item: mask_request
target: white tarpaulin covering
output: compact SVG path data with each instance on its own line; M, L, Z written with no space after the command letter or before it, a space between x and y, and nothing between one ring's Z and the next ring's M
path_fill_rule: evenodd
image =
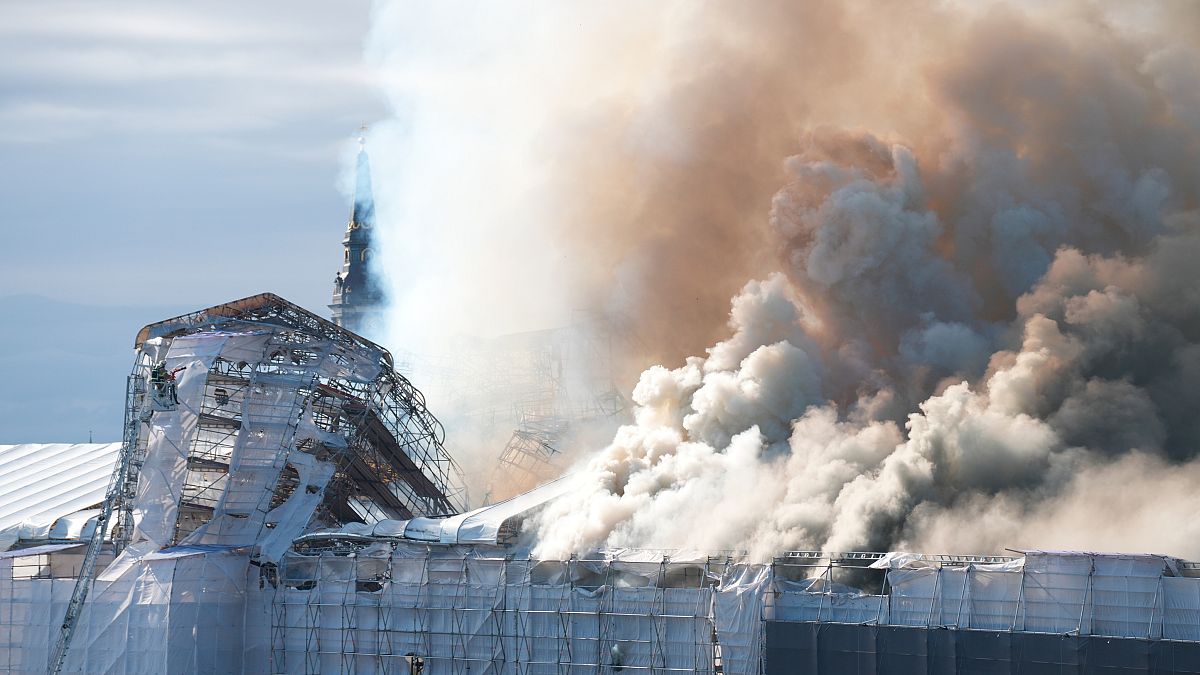
M826 586L823 579L810 579L803 581L777 580L773 581L776 593L771 610L773 618L791 621L819 621L849 623L867 623L877 621L885 602L884 596L868 595L843 586L837 585L825 592Z
M58 544L50 544L2 552L0 552L0 559L24 558L25 557L45 555L52 553L81 549L86 544L78 543L62 543Z
M56 444L0 445L0 550L6 550L19 539L36 540L48 538L56 520L100 503L103 499L113 468L121 448L121 443L85 444Z
M1164 617L1162 624L1162 639L1200 641L1200 579L1172 577L1163 578Z
M425 675L444 673L611 672L614 665L636 672L713 672L713 591L702 566L686 565L697 573L688 576L659 558L654 576L636 588L613 583L622 574L613 561L589 564L477 557L465 549L434 549L422 554L381 545L351 556L286 556L271 615L273 636L270 671L284 673L337 672L375 673L406 672L412 657L422 660ZM732 644L724 663L726 673L757 673L756 663L738 661L758 651L761 600L748 588L737 594L741 575L728 584L728 599L718 611L730 611L727 634Z
M842 622L1108 636L1152 638L1197 635L1194 622L1200 611L1200 580L1175 577L1176 560L1160 556L1037 551L1011 563L944 566L910 556L895 556L874 567L886 570L890 593L883 596L848 596L836 593L794 595L786 584L775 583L781 593L774 606L775 617L781 620Z
M245 591L248 565L245 553L212 550L179 552L144 560L114 580L97 580L80 621L64 672L109 673L242 673L247 645L243 637L246 612ZM74 587L74 579L13 579L14 558L0 559L0 673L45 673L50 652L59 635L59 626Z
M923 566L888 570L888 595L860 594L822 578L795 580L777 578L773 566L652 558L647 552L605 552L572 561L533 561L491 556L499 549L378 542L351 555L288 553L276 573L250 564L245 550L210 546L180 546L118 561L96 582L67 661L67 672L125 673L196 672L220 673L407 672L411 659L421 660L425 673L508 673L606 670L619 664L632 672L713 672L718 654L724 673L758 673L766 620L862 623L1200 640L1200 579L1171 576L1173 563L1161 557L1031 553L1022 565ZM58 547L42 547L23 556L0 557L0 672L42 673L73 585L72 579L13 578L14 567L63 552Z
M764 602L770 588L771 575L769 566L748 565L738 566L727 572L714 598L713 618L718 639L721 645L723 672L735 675L752 675L759 672L762 641L762 623Z
M223 333L201 334L179 337L171 342L165 361L166 370L183 369L176 382L177 405L155 411L150 426L145 459L140 471L133 514L136 529L134 541L148 541L158 548L168 546L175 534L176 518L183 491L184 478L188 469L188 452L197 431L200 410L209 367L219 354L229 336Z
M443 520L440 537L441 543L466 544L497 544L501 527L506 520L524 515L565 494L570 488L569 476L564 476L510 499Z
M311 403L306 407L299 392L311 387L320 373L335 372L347 377L378 372L378 366L369 367L366 358L355 358L326 340L305 343L307 357L289 365L288 371L254 370L246 386L225 403L238 409L233 447L205 459L228 464L228 471L205 496L213 512L210 519L178 541L183 544L254 545L267 560L277 559L306 528L336 468L334 463L296 449L303 441L318 441L328 447L345 447L345 438L322 430L314 423ZM278 343L282 331L251 330L242 332L212 331L176 337L168 343L163 337L148 341L143 348L152 363L164 349L164 363L169 372L182 367L175 385L176 405L156 405L146 424L148 438L145 459L139 477L133 514L136 527L134 548L145 551L169 545L177 535L179 507L188 483L189 457L197 442L209 371L217 357L227 362L266 363L283 352ZM274 489L284 468L294 471L299 488L280 504L273 503Z
M532 513L549 502L565 494L569 488L569 478L564 476L510 499L454 516L443 518L431 518L421 517L408 520L382 520L370 527L359 523L350 523L342 527L340 531L352 534L372 535L376 537L397 538L445 544L470 545L474 544L493 545L501 543L501 529L507 521L518 520Z

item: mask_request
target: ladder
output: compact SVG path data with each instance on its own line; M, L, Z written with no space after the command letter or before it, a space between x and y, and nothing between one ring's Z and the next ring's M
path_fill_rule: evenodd
M131 524L125 516L131 505L131 469L135 468L140 424L139 413L145 398L145 382L142 376L135 373L128 376L123 445L111 476L108 488L88 544L75 586L62 623L60 633L47 668L50 675L57 675L62 670L71 641L94 577L97 558L103 546L104 538L114 511L119 511L120 525L125 531L120 532L122 541L128 542L131 533L127 531ZM114 535L114 548L119 546Z

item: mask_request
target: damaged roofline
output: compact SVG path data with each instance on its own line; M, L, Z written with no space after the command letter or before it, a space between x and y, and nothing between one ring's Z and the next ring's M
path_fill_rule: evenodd
M380 351L388 367L394 367L393 357L387 349L375 343L277 295L268 292L258 294L149 324L140 329L135 340L134 348L139 349L147 340L158 337L171 337L207 326L216 326L232 320L251 318L259 322L278 323L293 326L297 319L327 336L347 339L361 346ZM282 314L293 314L293 321L271 319Z

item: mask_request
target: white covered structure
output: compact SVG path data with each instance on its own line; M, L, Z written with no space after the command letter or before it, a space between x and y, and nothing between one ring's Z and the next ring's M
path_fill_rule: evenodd
M213 616L211 640L231 626L216 606L244 611L246 572L253 566L274 568L299 534L350 523L446 516L461 512L465 499L459 470L442 446L443 428L426 409L420 392L391 368L391 355L386 350L272 294L261 294L147 326L137 335L135 365L128 381L123 444L81 446L5 446L0 465L7 473L0 501L7 539L35 543L49 539L54 528L89 543L83 556L78 550L36 548L10 555L11 606L25 596L40 612L51 608L53 656L35 669L99 672L178 672L191 669L175 661L144 661L142 645L173 660L189 650L179 640L192 643L193 658L216 658L222 672L241 662L242 651L224 639L234 662L204 644L202 627ZM34 623L12 623L10 632L25 632ZM63 576L76 576L74 583L56 581ZM38 643L32 633L21 643Z
M67 672L407 673L415 658L426 673L511 673L612 672L617 665L628 672L762 673L769 625L794 623L971 632L976 634L1098 636L1136 640L1140 644L1200 642L1200 579L1190 577L1193 565L1158 556L1035 552L1005 561L937 556L867 567L882 554L807 554L783 557L769 564L750 564L736 559L642 551L601 551L563 561L530 559L500 546L430 545L379 537L370 542L286 553L278 567L251 565L249 551L211 547L183 547L148 555L129 568L110 567L97 583L94 602L107 611L84 616ZM28 576L54 554L31 550L0 555L0 671L41 673L72 586L71 580ZM840 574L878 574L886 592L870 594L830 580Z
M792 671L802 661L811 672L855 672L845 664L897 664L895 673L950 673L965 656L935 653L954 636L1043 636L990 662L987 672L1037 646L1036 663L1065 664L1077 655L1065 641L1094 636L1128 641L1133 659L1167 653L1160 645L1191 645L1192 655L1170 650L1169 657L1200 667L1200 566L1164 556L1037 551L1014 557L964 557L903 554L792 552L767 563L687 551L602 550L559 560L531 559L523 523L568 489L569 480L554 481L504 502L467 512L437 426L412 386L391 371L387 352L274 296L257 296L143 328L129 390L125 443L93 446L1 446L0 526L29 547L0 552L0 671L8 673L263 673L700 673L736 675ZM85 520L110 515L89 541L53 541L57 531L86 540ZM42 481L40 489L18 486L19 480ZM99 516L86 513L103 501Z
M515 543L524 521L549 502L565 494L571 485L568 478L564 476L504 501L445 518L418 518L402 520L382 520L371 524L351 523L339 528L319 531L300 538L298 542L317 542L351 535L372 538L403 539L409 541L453 545L506 545Z
M121 448L121 443L81 444L48 443L37 444L0 445L0 552L19 545L85 539L89 537Z

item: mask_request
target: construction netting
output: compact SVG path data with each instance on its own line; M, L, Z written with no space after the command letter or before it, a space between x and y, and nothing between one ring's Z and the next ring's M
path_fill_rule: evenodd
M908 559L895 566L881 560L890 592L883 595L869 595L846 589L816 593L789 593L777 583L778 598L772 609L774 619L789 621L813 621L935 627L1148 638L1197 639L1194 592L1200 587L1196 579L1179 577L1176 560L1159 556L1029 552L1024 558L1002 563L947 566Z
M470 549L452 549L428 553L405 547L380 546L356 552L355 556L289 554L282 563L272 606L272 671L290 673L345 672L374 673L401 672L418 662L425 673L533 673L638 671L714 673L720 663L727 673L756 673L760 627L761 575L753 575L746 587L742 569L705 559L683 561L603 558L565 561L516 560Z
M247 556L245 552L190 547L158 552L139 561L111 566L96 581L79 623L63 672L90 673L127 673L242 672L247 645L243 639L246 602ZM35 555L0 559L0 671L7 673L44 673L76 580L38 577L50 574L48 556Z
M852 569L847 580L868 571L879 575L882 593L859 592L816 567L801 574L783 564L746 564L730 558L629 551L596 553L565 561L532 561L495 546L423 546L391 540L373 544L284 554L278 565L252 563L250 549L210 546L184 546L120 557L99 576L78 625L64 672L129 673L191 672L234 673L470 673L638 672L761 673L770 659L835 659L827 663L875 662L881 655L928 665L945 656L939 649L966 650L953 658L999 663L1032 646L1014 636L1051 636L1063 655L1096 654L1123 639L1138 654L1177 653L1162 645L1200 645L1200 581L1185 564L1164 557L1031 553L1022 559L994 564L941 565L920 561L884 561L879 570ZM74 581L68 566L78 560L78 544L0 553L0 672L44 673ZM988 636L1010 636L989 648ZM1065 644L1061 636L1096 640Z

